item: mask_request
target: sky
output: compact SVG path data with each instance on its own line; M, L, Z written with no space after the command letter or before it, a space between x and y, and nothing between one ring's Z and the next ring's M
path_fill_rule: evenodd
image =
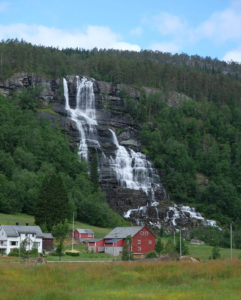
M33 44L63 48L69 47L91 49L95 47L99 48L129 50L139 51L144 50L149 50L192 55L208 56L229 62L234 61L241 63L241 0L115 0L31 0L0 0L0 40L16 38L24 40Z

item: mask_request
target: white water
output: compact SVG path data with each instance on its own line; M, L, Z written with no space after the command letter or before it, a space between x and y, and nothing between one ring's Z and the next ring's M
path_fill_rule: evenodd
M155 190L160 187L160 179L149 161L147 160L145 155L139 152L135 152L133 149L128 150L119 144L117 137L114 131L109 129L112 135L113 144L116 146L116 152L114 157L107 158L102 150L102 157L101 161L108 165L106 167L113 169L120 186L131 189L144 191L150 200L148 205L155 206L159 205L155 200ZM76 124L80 137L79 149L78 153L81 158L88 160L88 145L93 145L97 148L100 148L96 131L97 122L96 119L95 98L93 88L93 82L84 77L80 80L79 76L76 76L76 108L70 108L68 85L66 78L63 79L65 102L65 108L68 112L70 117ZM130 210L124 214L126 217L130 217L131 213L138 211L145 214L147 207L143 206L136 209Z
M117 149L115 154L115 158L112 157L110 158L111 166L114 170L116 174L117 179L122 187L137 190L143 190L154 202L154 192L159 186L159 177L155 171L152 167L151 163L147 160L145 155L139 152L136 152L131 149L128 151L125 147L120 145L114 131L109 129L112 134L113 141Z
M69 102L69 97L68 86L67 82L65 78L63 79L65 102L65 108L68 112L71 120L75 121L78 130L80 135L80 140L78 153L79 157L84 158L87 162L88 158L88 146L87 142L92 143L99 147L99 144L95 134L97 122L96 120L95 105L95 98L93 88L93 82L84 77L80 80L79 76L76 76L76 107L71 109Z
M216 221L212 220L205 219L200 213L196 212L195 208L187 206L183 206L174 204L173 206L169 207L165 220L165 222L169 223L173 223L172 224L174 227L177 226L177 220L180 219L184 219L188 216L191 219L195 219L197 220L205 226L208 226L217 227L219 228L217 224ZM171 215L170 213L171 211Z

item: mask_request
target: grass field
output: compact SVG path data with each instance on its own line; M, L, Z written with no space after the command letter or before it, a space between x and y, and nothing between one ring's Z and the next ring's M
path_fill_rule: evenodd
M96 299L100 300L117 299L143 299L148 300L154 299L171 300L175 299L182 300L218 300L236 300L241 299L241 260L237 260L227 261L210 261L206 263L188 263L178 262L166 263L134 262L130 263L126 262L110 263L50 263L46 265L29 265L1 263L0 268L0 280L1 284L0 295L0 299L15 300L54 300L59 299L63 300Z

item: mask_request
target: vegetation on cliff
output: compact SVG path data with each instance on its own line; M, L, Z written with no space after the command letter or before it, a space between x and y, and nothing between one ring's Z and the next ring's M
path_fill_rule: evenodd
M92 208L91 212L88 216L88 224L111 227L122 223L121 218L110 209L105 201L105 196L92 182L89 178L87 171L87 165L78 159L77 153L71 151L69 147L69 142L66 136L62 134L60 128L44 118L36 118L34 111L28 107L23 109L21 105L21 96L13 97L11 102L0 95L0 211L5 213L22 212L35 215L43 211L44 217L51 215L53 208L61 205L60 210L64 210L63 219L74 211L76 211L77 219L86 221L88 207ZM58 183L60 180L63 184L62 190L66 190L67 196L63 199L63 193L59 194L61 187ZM52 175L56 179L54 183L46 179ZM42 189L42 196L41 193L41 188L44 178L47 182ZM67 197L68 205L64 208L62 202L66 200ZM25 93L32 93L32 89L23 91ZM39 200L44 197L44 203ZM59 214L54 217L59 218ZM33 94L31 99L34 99Z
M198 102L190 99L178 105L170 107L162 94L158 93L136 100L126 98L126 104L136 123L142 124L141 137L144 152L151 157L156 167L163 176L162 180L170 195L172 200L178 203L184 203L196 206L197 210L203 212L206 216L217 220L222 224L228 224L232 221L240 225L241 215L241 201L240 197L241 189L241 108L237 105L218 105L212 102L204 101Z

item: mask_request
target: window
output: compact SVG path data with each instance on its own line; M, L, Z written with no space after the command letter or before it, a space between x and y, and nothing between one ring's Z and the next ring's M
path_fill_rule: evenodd
M144 233L143 230L142 232L141 230L140 235L142 235L143 237Z
M148 232L146 230L145 235L148 236Z
M149 240L149 245L151 245L152 244L152 240Z
M141 247L138 247L137 250L140 251L141 251Z
M141 240L138 240L137 243L140 244L141 244Z
M10 244L12 246L17 246L18 244L18 242L16 241L11 241Z

